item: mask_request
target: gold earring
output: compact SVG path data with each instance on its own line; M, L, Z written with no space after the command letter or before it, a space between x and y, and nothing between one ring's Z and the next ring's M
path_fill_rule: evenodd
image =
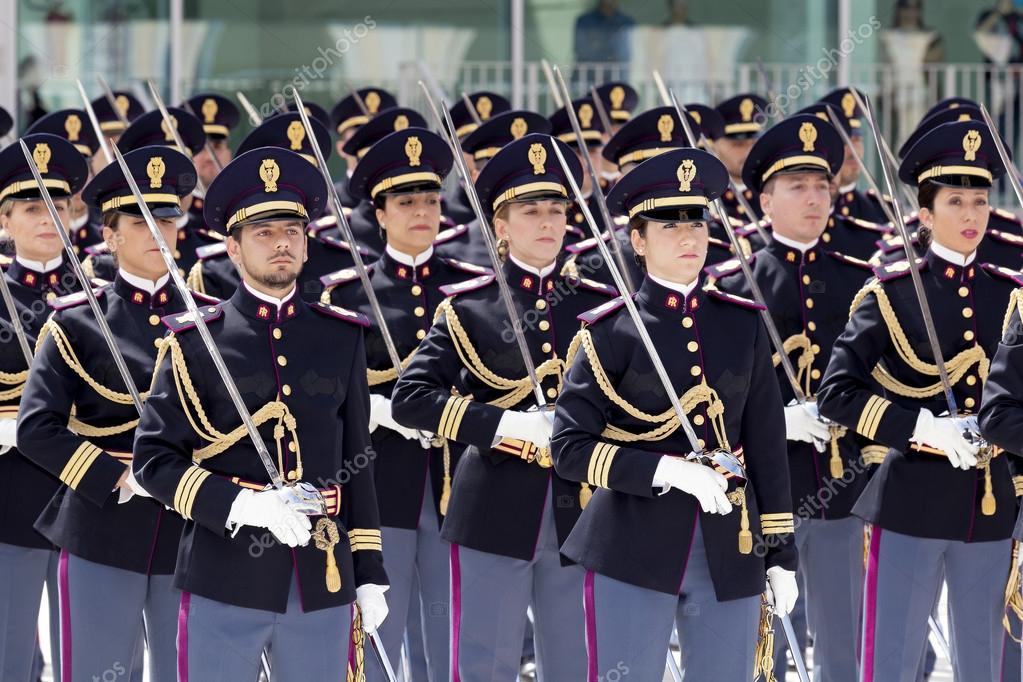
M497 248L498 256L504 261L507 257L509 249L509 241L505 238L500 238L497 243Z

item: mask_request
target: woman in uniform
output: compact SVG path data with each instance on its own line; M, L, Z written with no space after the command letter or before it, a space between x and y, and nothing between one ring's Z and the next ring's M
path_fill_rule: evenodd
M18 442L26 456L63 483L35 526L60 549L61 669L64 682L87 681L130 670L140 630L144 627L153 682L176 680L175 636L180 592L171 584L183 519L148 496L131 475L132 443L139 416L83 292L53 300L54 314L41 331L38 353L24 393L18 423ZM84 200L103 214L104 239L119 268L113 283L95 292L136 387L147 390L164 330L160 317L181 309L183 305L119 165L111 163L83 191ZM186 155L166 147L144 147L124 155L137 184L146 188L146 201L171 249L177 238L176 220L183 214L178 201L193 190L195 169Z
M581 568L561 559L559 548L589 497L590 487L565 480L553 472L548 451L551 428L550 411L537 409L537 399L493 274L441 289L450 297L440 306L437 319L395 387L392 406L397 422L468 446L459 463L441 536L451 543L452 679L510 681L517 680L528 608L532 606L539 680L580 680L585 675ZM547 135L527 134L501 149L486 165L475 184L481 203L490 215L504 261L502 267L545 401L553 403L560 391L564 362L578 314L614 296L613 288L560 275L557 261L566 229L567 181L553 150L556 143L570 163L576 182L581 181L581 167L568 146Z
M989 361L999 341L1005 307L1016 284L1013 271L977 261L976 254L987 229L989 187L1003 172L990 131L982 122L966 121L940 125L922 137L904 157L898 173L902 181L918 187L921 223L931 242L918 267L958 412L950 413L905 259L879 268L853 301L850 320L837 342L817 396L821 415L891 448L852 509L854 513L872 526L864 594L861 678L864 682L915 679L927 633L927 620L944 579L947 584L956 680L1000 680L1002 649L1001 623L1004 581L1009 569L1016 501L1007 462L999 449L978 449L976 419Z

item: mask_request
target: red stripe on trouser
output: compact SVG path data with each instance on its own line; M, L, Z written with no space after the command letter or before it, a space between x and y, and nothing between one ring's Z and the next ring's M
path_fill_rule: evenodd
M879 551L882 529L875 526L872 530L868 558L865 588L862 662L862 682L873 682L874 676L875 636L877 611L877 589L879 562Z
M584 585L585 639L588 659L587 682L598 682L598 665L594 587L594 571L586 571Z
M460 564L458 550L458 546L452 542L450 552L451 607L451 641L450 645L451 655L451 682L460 682L459 665L459 649L461 609L460 580Z
M189 677L188 654L188 621L190 602L190 593L186 592L182 592L179 610L178 619L177 641L176 641L178 656L178 682L188 682Z

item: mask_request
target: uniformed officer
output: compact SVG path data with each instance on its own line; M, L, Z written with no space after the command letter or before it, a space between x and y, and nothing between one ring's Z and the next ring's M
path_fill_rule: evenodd
M745 682L752 679L761 599L767 575L779 611L787 614L796 597L793 525L780 395L765 331L752 301L701 285L700 276L707 249L707 204L726 188L727 172L723 164L705 151L686 148L669 151L643 162L617 184L608 197L612 212L630 216L630 234L636 254L643 258L646 275L634 301L703 449L724 448L745 464L748 480L729 480L713 468L684 458L692 449L654 371L654 364L620 298L579 316L584 325L573 342L574 355L556 411L552 447L558 472L597 489L561 551L587 569L584 592L590 682L608 678L611 670L642 681L661 680L673 621L677 624L685 679Z
M766 126L767 120L765 112L768 105L767 99L753 93L741 93L720 103L715 107L724 122L723 135L714 141L714 152L725 165L738 190L754 210L760 205L754 192L743 184L742 171L746 158L756 139ZM760 216L745 216L745 211L731 190L727 188L721 196L729 215L741 220L750 221Z
M870 273L870 264L830 250L822 241L831 205L830 181L843 170L843 142L831 124L802 113L773 126L757 140L744 166L745 182L760 195L760 207L773 226L771 243L754 254L751 268L794 368L802 393L812 401L828 363L832 345L844 329L850 304ZM784 401L792 506L800 518L796 531L801 586L814 645L814 679L857 682L857 651L863 575L863 523L850 512L866 481L868 472L857 436L842 427L832 427L818 417L813 403L797 404L790 382L778 366L778 377ZM734 259L706 269L722 290L748 296L751 288ZM774 669L784 670L783 652Z
M889 220L878 196L872 189L862 193L856 186L861 170L852 153L854 151L862 160L864 156L863 134L864 136L863 114L850 87L841 87L833 90L819 100L821 104L831 105L845 127L853 146L852 150L846 149L844 162L840 172L837 176L838 193L835 204L835 212L841 215L861 219L873 223L888 223ZM862 91L855 89L862 100L866 102L866 96ZM886 196L885 201L890 204L891 198Z
M144 106L132 92L116 90L112 93L117 111L112 107L110 101L105 95L94 99L90 103L97 118L101 132L108 139L118 142L127 127L124 121L130 123L146 112ZM105 155L94 155L92 159L91 168L93 176L107 164Z
M451 297L441 304L437 319L395 387L392 408L397 423L467 445L456 470L441 536L451 543L452 679L507 681L517 680L528 607L532 608L538 675L543 680L580 680L586 675L581 593L584 574L579 567L562 561L558 550L588 498L590 487L565 480L553 472L548 451L551 428L549 412L535 409L536 397L493 274L441 289ZM559 274L558 259L566 224L567 183L552 146L558 144L579 183L582 171L570 147L546 135L528 134L504 147L488 162L475 183L507 259L502 268L521 322L520 329L546 400L553 401L560 391L564 362L577 315L614 295L612 287Z
M334 146L338 154L345 162L346 168L345 176L334 184L344 207L353 208L359 203L348 192L347 183L358 160L355 156L345 152L344 147L356 131L378 114L389 109L397 107L397 101L393 94L381 88L375 87L365 87L347 95L336 103L329 114L331 126L338 136Z
M511 104L503 95L490 91L477 91L458 99L450 108L449 112L458 138L462 143L467 165L472 168L471 154L464 147L464 141L466 137L492 118L511 110ZM476 218L460 178L444 196L444 212L455 224L467 224ZM470 112L466 103L467 98L475 111L475 116ZM475 123L478 117L479 124Z
M25 134L44 133L56 135L68 139L92 167L92 159L99 151L99 142L84 110L76 109L65 109L50 113L36 121ZM76 251L81 254L83 249L102 241L101 228L98 214L94 214L80 196L72 197L69 229Z
M585 144L586 149L580 149L578 139L573 130L567 108L563 107L554 112L549 118L551 125L551 135L570 146L583 164L583 154L588 154L593 167L599 171L604 160L601 154L606 138L606 133L601 119L598 115L592 99L587 96L572 101ZM573 199L568 208L569 223L565 243L569 245L591 236L581 211ZM604 230L603 219L598 209L591 177L584 166L584 174L581 186L582 193L590 207L598 226ZM605 193L610 186L610 181L603 177L599 177L597 192Z
M0 344L0 381L2 405L0 411L0 496L5 501L0 522L0 568L8 588L0 598L0 623L4 637L0 653L0 677L6 680L29 680L36 648L36 629L43 585L49 574L54 579L47 589L51 604L51 647L56 655L59 639L56 582L58 555L50 541L32 527L59 487L61 482L29 461L16 448L16 421L28 370L18 342L10 326L6 326ZM16 255L4 272L29 342L33 344L47 317L46 300L76 291L78 284L65 258L61 242L18 142L0 151L0 225L12 241ZM81 153L62 137L46 134L33 134L24 137L66 228L69 221L70 197L82 190L88 176L88 167ZM0 312L5 322L11 319L5 305Z
M450 493L451 479L457 463L458 447L431 447L428 437L421 439L415 430L400 426L392 417L390 396L398 375L386 350L379 328L373 325L367 333L367 362L371 395L370 424L375 451L387 454L375 463L375 480L381 515L384 560L391 586L388 595L390 615L380 632L396 670L411 601L418 600L429 680L447 680L449 668L449 543L439 536ZM392 133L373 145L360 161L351 178L349 188L354 195L374 203L386 243L384 255L371 266L371 281L402 364L412 360L421 340L425 338L438 307L445 297L441 289L488 273L485 268L437 256L433 244L440 227L440 187L453 162L450 149L444 140L428 130L410 128ZM353 270L349 268L324 277L325 301L370 314L367 298ZM383 679L381 670L371 665L367 680ZM418 577L419 591L412 589Z
M524 110L512 110L492 117L470 132L460 143L467 160L467 167L475 180L489 161L505 146L527 134L549 134L551 130L550 120L537 113ZM472 219L467 223L446 228L438 234L435 245L438 255L486 267L491 264L477 220L474 213Z
M239 123L240 113L233 101L226 97L216 93L208 92L194 95L186 100L188 107L194 115L200 118L206 138L221 167L226 166L232 158L232 152L228 144L228 138ZM193 158L199 177L205 186L209 186L218 173L218 166L205 146ZM202 197L197 195L193 199L192 213L196 214L193 219L201 219L202 211Z
M621 81L608 81L595 88L596 93L611 123L611 130L605 131L605 141L616 133L627 122L631 119L637 107L639 100L638 92L628 83ZM597 167L605 181L610 184L617 180L619 175L619 169L605 156Z
M144 619L151 677L155 682L176 680L175 638L180 592L171 584L183 519L149 497L130 474L132 443L138 416L124 382L113 367L109 349L82 292L53 300L54 314L42 329L38 353L23 395L18 420L18 443L23 454L63 483L36 523L38 530L60 548L61 658L62 680L91 682L114 666L130 669ZM118 164L106 166L82 192L87 202L102 210L105 235L120 267L114 283L97 290L97 298L134 381L143 390L149 385L157 350L154 344L163 334L162 316L183 306L179 295L169 283L169 274ZM139 185L147 187L146 199L168 244L175 243L181 198L190 196L196 172L187 156L165 147L148 147L130 152L124 157Z
M205 208L206 224L229 235L230 257L240 264L244 282L229 300L200 312L282 479L318 489L326 504L326 515L309 517L295 509L290 495L268 486L269 475L250 441L207 349L188 315L176 314L163 318L172 333L163 340L153 385L136 433L132 471L143 488L186 519L174 584L183 591L178 626L179 679L210 681L256 679L261 649L268 647L276 680L338 679L349 659L351 603L360 602L364 630L373 631L387 614L377 504L372 479L374 452L367 427L369 412L362 315L328 305L306 303L296 292L296 281L305 258L305 222L324 210L325 194L321 173L296 152L267 146L238 156L210 185Z
M969 121L944 124L930 131L907 153L899 169L899 179L918 188L921 221L931 239L920 273L959 414L950 415L905 260L878 269L853 302L850 321L836 344L817 398L822 415L891 448L852 510L872 526L865 586L860 676L866 681L915 678L927 632L926 624L943 577L947 583L955 678L964 680L999 679L1002 653L1001 619L1004 578L1008 574L1016 501L1008 466L999 449L978 451L978 444L964 436L965 427L976 433L975 420L990 356L997 345L1009 296L1016 285L1016 272L977 261L976 252L986 229L989 187L1003 172L988 127Z

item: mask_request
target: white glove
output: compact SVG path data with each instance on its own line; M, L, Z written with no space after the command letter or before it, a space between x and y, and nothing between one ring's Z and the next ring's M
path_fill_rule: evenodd
M545 448L549 446L553 428L553 411L541 410L527 412L507 410L503 413L495 434L499 438L512 438L530 442L538 448Z
M124 504L135 496L150 498L151 496L139 483L135 477L130 464L127 469L128 474L123 485L119 489L119 493L118 504Z
M826 444L830 439L830 431L828 425L821 420L815 403L809 402L802 404L798 404L793 401L784 410L786 436L787 440L805 442L814 444L818 451L823 452Z
M374 633L387 617L389 611L384 593L389 587L368 583L356 587L357 600L361 613L363 630L367 633Z
M773 566L767 569L767 586L765 595L767 600L774 608L775 613L779 615L788 615L794 607L799 593L795 575L795 571L787 570L779 566Z
M16 445L16 435L17 423L16 419L5 418L0 420L0 454L4 454Z
M303 546L309 543L311 524L309 517L292 509L277 489L258 491L243 489L234 500L227 521L227 527L232 530L232 538L243 525L268 529L280 542L290 547Z
M418 439L417 431L401 425L393 419L391 408L391 400L383 395L377 394L370 394L370 414L369 429L371 434L379 425L394 431L407 440Z
M731 512L732 506L725 494L728 484L724 476L711 468L697 462L687 461L681 458L665 455L659 461L653 477L653 486L662 488L660 495L666 493L669 488L675 488L696 497L704 513L709 513L726 515Z
M911 441L944 451L951 464L955 467L965 470L973 468L977 462L976 456L979 450L978 446L966 440L957 419L946 417L936 417L928 410L921 407Z

